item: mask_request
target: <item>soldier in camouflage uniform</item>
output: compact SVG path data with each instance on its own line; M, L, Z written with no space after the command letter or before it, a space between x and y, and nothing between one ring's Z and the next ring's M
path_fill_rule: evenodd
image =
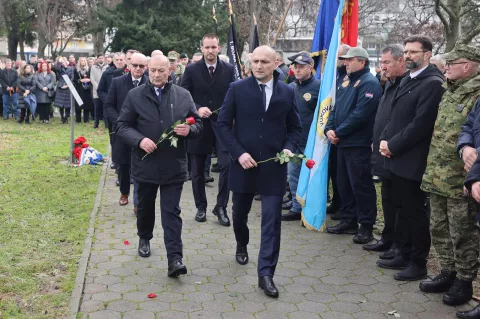
M180 55L178 52L174 51L170 51L169 53L168 51L168 57L172 71L172 75L171 73L172 78L174 78L174 84L180 85L181 81L181 79L185 70L185 66L182 64L178 62Z
M475 105L477 97L480 93L480 75L478 65L480 61L480 51L476 49L465 45L457 44L454 50L444 56L447 63L446 70L447 81L445 85L447 90L442 98L435 126L426 168L422 184L422 189L430 194L432 243L438 255L438 259L442 267L442 273L430 281L424 281L420 283L420 290L424 292L446 292L443 297L443 303L450 305L460 305L471 299L473 293L472 288L472 280L477 276L479 249L479 239L478 232L475 226L476 204L472 199L464 195L463 185L466 175L465 167L466 153L464 148L458 153L457 148L457 140L469 113Z

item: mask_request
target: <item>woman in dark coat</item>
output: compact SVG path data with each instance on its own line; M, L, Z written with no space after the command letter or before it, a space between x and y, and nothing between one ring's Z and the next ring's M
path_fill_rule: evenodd
M20 118L18 122L23 123L24 119L26 124L30 124L30 116L32 113L32 120L34 119L36 107L36 98L34 93L36 86L36 81L33 67L28 64L21 69L19 85L19 101L18 106L21 111Z
M42 62L39 67L38 72L35 78L36 80L36 89L35 93L37 101L37 112L40 118L40 123L49 123L49 118L50 106L52 102L52 99L49 95L49 91L54 91L54 77L47 62Z
M83 108L84 114L84 123L89 123L90 114L93 110L93 106L92 87L90 80L90 70L87 61L85 57L80 57L76 68L74 71L74 80L73 82L84 104L80 108L75 101L75 110L76 122L79 123L81 122L81 112Z
M63 58L59 60L56 67L58 83L57 84L56 96L55 97L54 106L59 108L59 110L61 117L61 123L64 124L68 123L68 120L70 116L71 102L70 91L63 77L66 74L73 82L73 70L68 64L67 59Z

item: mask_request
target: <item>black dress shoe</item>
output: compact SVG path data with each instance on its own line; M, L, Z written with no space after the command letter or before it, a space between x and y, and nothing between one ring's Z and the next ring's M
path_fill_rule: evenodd
M291 209L290 211L284 214L282 214L281 219L283 221L294 221L301 220L301 213L299 212L293 212Z
M187 274L187 269L183 264L181 260L176 260L169 264L168 269L168 276L171 277L180 277L178 276L183 275Z
M116 165L113 161L110 166L111 169L116 169Z
M134 181L131 177L130 179L130 184L133 184L134 182Z
M254 200L259 201L261 200L261 196L262 195L258 194L254 196Z
M331 215L333 216L338 210L338 209L337 205L331 204L327 207L326 213L327 215Z
M248 255L247 248L248 247L244 246L237 245L236 254L236 259L237 263L241 265L245 265L247 264L249 260Z
M356 234L358 231L358 226L357 222L353 222L341 221L340 223L334 226L328 227L327 228L327 232L333 234Z
M140 238L139 240L139 244L138 251L140 257L149 257L151 253L149 240Z
M206 210L204 209L198 209L196 214L195 219L198 222L205 222L206 220Z
M192 180L191 174L189 173L187 173L187 178L188 180Z
M100 126L99 125L98 123L94 123L93 128L96 129Z
M258 283L259 287L263 289L265 294L268 296L272 297L277 298L279 294L278 290L275 285L271 276L264 276L263 277L259 277L259 281Z
M389 260L385 260L381 259L376 262L377 266L381 268L388 269L404 270L409 264L409 261L404 259L402 255L400 254Z
M452 272L445 269L443 269L439 275L430 280L420 282L419 287L420 290L425 293L440 293L447 292L453 284L456 277L456 272Z
M214 178L210 176L207 174L206 173L204 177L205 179L205 183L210 183L214 182Z
M220 171L220 169L219 164L213 164L211 168L211 172L219 173Z
M473 288L471 280L464 280L456 278L454 282L449 291L444 294L443 299L443 303L450 306L458 306L466 303L472 299L473 293Z
M119 180L117 178L116 182L116 186L119 186Z
M407 268L406 268L402 271L394 275L394 279L400 281L415 281L420 280L426 278L427 274L427 270L426 266L419 266L413 263L410 263Z
M392 246L393 247L379 255L379 258L383 260L390 260L394 258L401 253L400 252L400 251Z
M353 242L357 244L366 244L373 240L373 235L372 230L373 226L371 225L367 226L369 227L364 227L362 224L358 232L353 238Z
M282 210L289 210L291 209L293 204L292 205L292 201L289 201L289 202L282 204Z
M384 241L382 237L380 240L373 244L368 244L363 246L363 249L367 251L371 251L382 252L389 250L392 244L391 242Z
M223 226L230 226L230 221L225 208L223 207L215 207L212 212L215 216L217 216L219 223Z
M467 311L460 311L456 313L457 318L464 319L480 319L480 305L477 305L474 309Z

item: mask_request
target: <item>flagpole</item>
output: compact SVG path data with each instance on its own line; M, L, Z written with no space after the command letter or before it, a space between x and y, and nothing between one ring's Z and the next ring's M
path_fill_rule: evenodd
M274 47L278 38L279 35L282 29L287 16L288 12L292 5L294 0L290 0L288 5L287 6L285 10L280 24L275 35L272 45L272 47Z

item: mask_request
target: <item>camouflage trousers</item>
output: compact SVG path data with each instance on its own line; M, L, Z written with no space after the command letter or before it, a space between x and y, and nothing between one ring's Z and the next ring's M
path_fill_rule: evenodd
M432 243L437 253L440 264L442 268L450 271L456 271L458 279L472 280L476 277L479 264L478 260L479 254L479 233L475 225L476 221L475 216L479 207L473 199L454 199L431 193L430 197L431 213L431 231Z

